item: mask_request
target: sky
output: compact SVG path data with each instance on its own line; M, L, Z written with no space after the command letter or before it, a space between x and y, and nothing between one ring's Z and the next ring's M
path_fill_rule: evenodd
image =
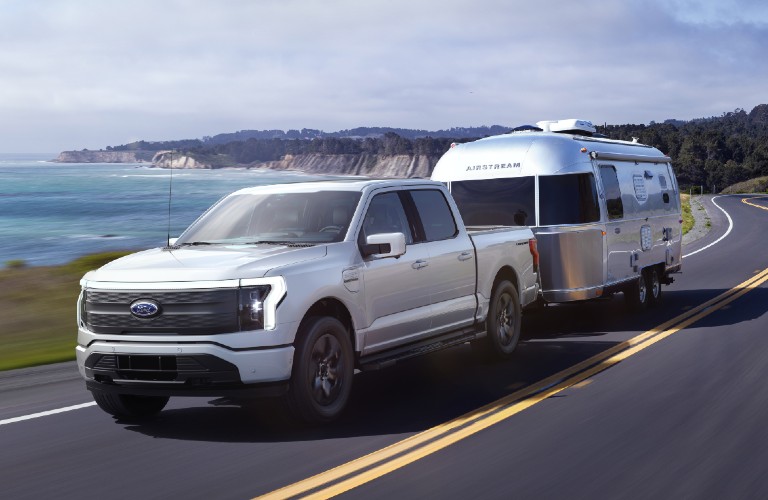
M364 125L435 130L453 127L492 125L516 126L546 119L581 118L598 123L619 124L708 117L768 102L768 2L761 0L553 0L547 1L477 0L0 0L0 153L98 149L142 139L152 141L196 138L247 129L318 129L330 132Z

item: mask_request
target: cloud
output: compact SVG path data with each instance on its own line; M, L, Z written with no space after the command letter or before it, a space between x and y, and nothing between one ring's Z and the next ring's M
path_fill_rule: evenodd
M684 23L703 25L747 25L768 26L768 5L762 0L722 0L717 2L709 0L667 0L659 5L671 14L676 19Z
M318 2L313 0L137 1L128 2L84 0L26 2L0 0L0 70L4 83L0 98L0 151L97 148L141 138L151 140L198 137L242 129L311 127L327 130L376 125L434 129L468 125L516 124L563 117L582 117L599 122L620 123L708 116L765 102L767 26L764 9L759 2L742 2L723 11L716 2L601 2L594 0L517 4L499 0L413 2L392 0Z

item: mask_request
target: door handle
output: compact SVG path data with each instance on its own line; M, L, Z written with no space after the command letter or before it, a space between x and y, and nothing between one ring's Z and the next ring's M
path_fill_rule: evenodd
M466 251L459 254L458 259L460 261L465 261L473 258L473 252Z
M412 268L416 269L420 269L428 266L428 262L420 259L412 263Z

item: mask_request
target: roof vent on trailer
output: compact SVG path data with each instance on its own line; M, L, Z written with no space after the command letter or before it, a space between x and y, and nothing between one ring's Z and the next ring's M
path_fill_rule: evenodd
M567 133L571 134L591 136L596 132L595 126L589 120L571 119L565 119L561 120L550 120L540 121L535 124L545 132Z

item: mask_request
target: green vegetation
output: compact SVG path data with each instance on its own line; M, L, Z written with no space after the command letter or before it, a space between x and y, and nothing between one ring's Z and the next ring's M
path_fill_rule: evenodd
M768 176L765 176L753 179L738 183L728 187L721 192L724 194L735 194L758 193L768 192Z
M690 186L704 186L706 192L714 192L727 186L750 179L768 175L768 104L760 104L748 112L740 108L717 117L705 118L688 121L668 120L663 123L653 123L646 125L612 125L598 127L598 131L612 138L630 140L636 136L641 143L654 146L672 158L679 184L685 191Z
M84 273L131 252L110 252L83 257L63 266L51 267L28 267L8 266L0 271L0 361L0 371L75 359L76 331L76 303L79 292L79 281Z
M689 194L681 194L681 200L683 220L683 225L682 230L684 234L688 233L693 227L695 222L692 213Z

